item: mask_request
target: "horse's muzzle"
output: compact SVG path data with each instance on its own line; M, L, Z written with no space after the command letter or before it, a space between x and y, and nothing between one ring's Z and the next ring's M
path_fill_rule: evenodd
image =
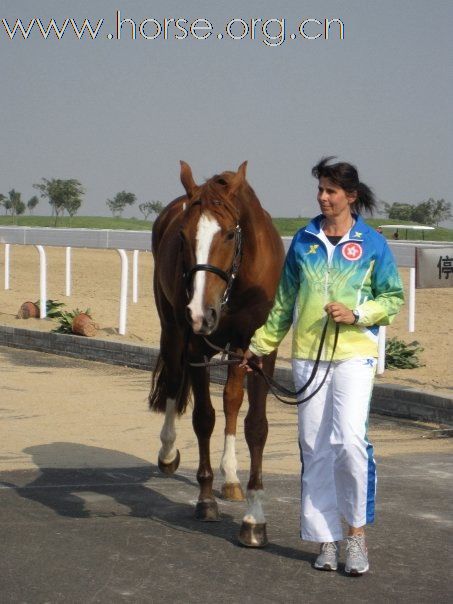
M193 313L188 305L186 308L186 313L187 319L194 333L198 335L208 335L217 329L219 313L214 307L205 308L203 314Z

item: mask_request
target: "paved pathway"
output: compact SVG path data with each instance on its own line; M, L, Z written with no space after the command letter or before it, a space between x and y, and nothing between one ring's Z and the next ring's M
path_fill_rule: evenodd
M451 580L453 523L453 439L430 439L429 429L377 417L372 418L372 436L378 453L379 489L376 525L369 530L371 573L355 580L342 573L319 573L310 568L316 548L298 539L299 469L294 410L269 401L270 432L265 460L266 507L270 545L264 551L239 548L235 542L245 505L220 502L223 522L204 524L193 520L193 505L197 496L196 469L196 445L188 416L180 420L178 441L182 456L182 468L174 478L161 477L155 466L161 420L145 410L149 376L146 372L0 347L0 413L4 430L0 444L0 517L2 536L2 555L0 561L1 602L233 602L372 602L448 602L453 596ZM223 421L219 412L213 443L213 461L218 466L222 444ZM247 468L246 446L241 445L239 452L241 468ZM222 409L218 388L214 388L216 409Z

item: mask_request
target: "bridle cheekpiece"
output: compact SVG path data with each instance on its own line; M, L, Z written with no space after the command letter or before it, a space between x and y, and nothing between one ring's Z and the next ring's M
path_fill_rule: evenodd
M228 272L210 264L197 264L193 266L187 271L183 273L187 293L189 297L190 288L194 274L199 271L204 271L214 273L226 282L227 286L224 292L221 302L221 308L224 308L228 302L233 285L239 270L242 254L242 233L240 225L237 224L234 231L235 239L235 249L232 264L230 269Z

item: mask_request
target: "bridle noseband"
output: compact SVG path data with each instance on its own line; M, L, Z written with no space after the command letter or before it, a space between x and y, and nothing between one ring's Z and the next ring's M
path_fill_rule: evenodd
M240 225L236 225L234 233L235 237L235 249L231 269L227 272L211 264L197 264L191 267L188 271L183 273L187 293L189 298L190 294L189 294L193 276L196 272L201 271L210 272L215 274L225 281L227 285L221 301L221 308L223 308L227 303L236 277L239 269L242 255L242 233Z

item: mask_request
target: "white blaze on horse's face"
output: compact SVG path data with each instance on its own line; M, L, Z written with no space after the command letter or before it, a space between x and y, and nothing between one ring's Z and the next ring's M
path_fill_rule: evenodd
M187 307L190 313L192 328L195 333L210 333L209 327L207 327L206 312L212 309L207 309L204 302L206 277L206 271L200 271L195 272L193 279L193 293L192 298ZM197 227L196 240L196 248L195 252L197 264L207 264L214 235L222 229L216 219L211 214L203 213L200 217Z

